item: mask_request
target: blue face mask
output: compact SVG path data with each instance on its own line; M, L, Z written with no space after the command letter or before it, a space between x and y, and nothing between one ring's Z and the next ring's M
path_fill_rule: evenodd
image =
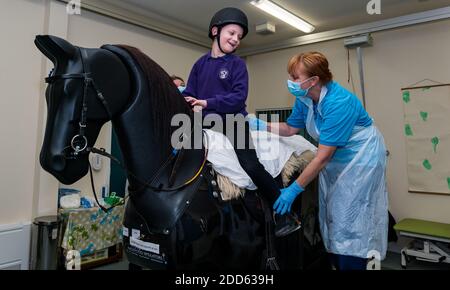
M178 89L180 93L183 93L186 88L185 86L178 86Z
M311 79L312 78L308 78L300 83L294 82L290 80L287 80L287 86L290 93L296 97L300 98L301 97L306 97L309 91L312 86L307 89L303 89L301 88L301 84L302 84Z

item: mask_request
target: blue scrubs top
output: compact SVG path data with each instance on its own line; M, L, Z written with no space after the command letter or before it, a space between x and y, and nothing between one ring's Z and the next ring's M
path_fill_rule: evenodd
M346 145L352 133L353 127L358 126L367 127L372 125L372 119L368 114L357 97L352 93L334 81L330 81L326 86L328 91L319 104L313 104L315 123L320 133L319 144L331 146L341 147ZM305 128L305 124L309 108L297 98L294 105L293 110L287 121L288 125L295 128Z
M214 113L221 115L223 117L227 114L236 114L240 113L245 116L248 114L246 110L246 101L248 94L248 74L246 64L240 57L230 54L216 58L211 57L210 51L199 59L194 65L189 76L187 86L182 95L191 96L203 100L207 100L207 106L203 111L203 115Z

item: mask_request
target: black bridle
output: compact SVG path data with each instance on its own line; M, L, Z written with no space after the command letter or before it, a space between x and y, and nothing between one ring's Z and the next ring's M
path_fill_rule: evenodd
M138 189L133 191L129 190L130 194L136 194L146 188L149 188L156 191L173 191L181 189L193 182L199 176L203 169L207 159L207 148L202 149L205 151L203 162L196 173L184 183L178 186L164 189L161 185L157 187L152 184L160 175L167 166L176 158L180 156L179 152L185 149L173 150L159 170L153 175L149 182L142 180L129 170L114 156L106 152L104 148L89 147L85 133L87 126L87 117L88 109L87 102L89 88L92 87L96 94L97 99L101 102L110 120L113 118L109 105L94 80L89 66L87 50L83 48L78 47L83 68L83 73L67 74L51 75L54 70L50 72L49 76L45 78L45 83L52 84L58 80L75 79L83 80L83 92L82 107L78 133L71 138L70 146L63 149L63 155L65 159L77 159L82 154L96 153L106 157L117 163L121 169L134 178L143 185ZM108 208L103 207L98 201L95 189L91 165L89 161L91 185L95 199L100 208L106 212L119 205L124 204L125 200L128 196L123 199L123 203L114 205ZM183 143L182 138L178 142Z

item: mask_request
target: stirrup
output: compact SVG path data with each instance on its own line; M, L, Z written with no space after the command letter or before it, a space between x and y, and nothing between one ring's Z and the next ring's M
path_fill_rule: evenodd
M295 213L285 213L286 217L283 218L287 219L287 221L286 226L282 228L277 230L275 225L275 236L278 237L284 237L300 229L301 227L301 223L296 216ZM276 225L275 213L274 214L274 219ZM294 224L291 223L293 222Z
M278 237L284 237L300 229L301 228L301 224L297 224L294 226L286 227L281 229L280 231L276 232L275 231L275 236Z
M276 257L269 257L271 258L267 258L266 263L266 269L275 270L280 270L280 269L276 260Z

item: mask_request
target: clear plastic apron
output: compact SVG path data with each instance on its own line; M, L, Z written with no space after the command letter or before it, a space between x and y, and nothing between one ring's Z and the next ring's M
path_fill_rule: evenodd
M337 148L331 160L321 171L319 175L319 219L322 237L327 251L331 253L366 258L373 255L373 251L377 251L382 259L385 258L387 247L388 223L388 199L385 180L386 158L386 151L383 137L376 127L373 125L368 127L355 127L346 146ZM309 107L306 123L306 128L308 132L315 140L319 142L320 131L315 124L314 111L311 102L307 103L302 100ZM317 111L320 113L320 101Z

